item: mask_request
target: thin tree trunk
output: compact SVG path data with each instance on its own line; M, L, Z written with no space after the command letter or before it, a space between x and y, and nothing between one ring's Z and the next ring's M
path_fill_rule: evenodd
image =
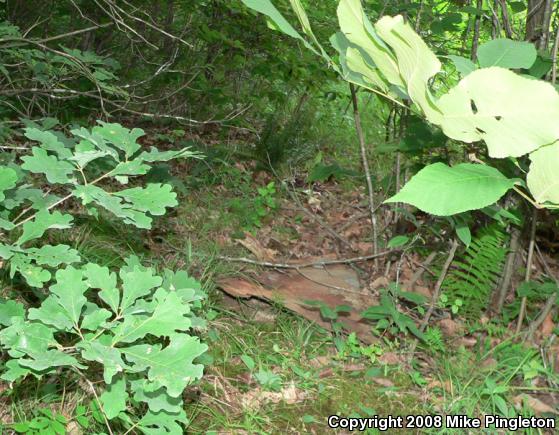
M481 19L481 15L476 14L474 25L474 34L472 44L471 57L472 61L477 62L477 54L479 43L480 33ZM483 5L483 0L477 0L477 9L481 12Z

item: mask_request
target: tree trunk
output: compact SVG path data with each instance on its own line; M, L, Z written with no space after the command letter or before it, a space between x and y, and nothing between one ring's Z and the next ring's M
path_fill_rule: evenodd
M547 44L551 14L553 6L554 0L528 0L528 10L526 22L526 34L525 39L535 44L537 48L545 48Z

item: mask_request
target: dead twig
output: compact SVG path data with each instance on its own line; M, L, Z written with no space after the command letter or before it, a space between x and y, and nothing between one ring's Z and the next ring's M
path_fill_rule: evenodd
M238 257L218 256L217 258L225 261L238 262L273 268L284 269L298 269L308 267L313 267L340 264L348 264L369 261L369 260L385 256L401 251L401 249L392 249L394 250L385 251L375 254L344 259L332 260L327 260L295 264L291 263L276 263L254 260L243 257Z
M350 83L350 88L354 113L354 120L360 147L361 158L365 173L368 192L369 207L372 229L372 234L373 254L378 254L378 238L377 221L375 211L374 189L373 188L366 150L364 135L362 130L360 112L359 112L357 95L354 84ZM378 269L378 259L375 257L374 262L375 269Z
M537 221L537 209L534 209L533 211L530 234L530 239L529 243L527 259L526 264L525 282L529 281L531 276L531 272L532 264L535 242L535 237ZM520 332L526 311L527 299L526 295L521 300L521 305L516 327L515 334L517 336Z

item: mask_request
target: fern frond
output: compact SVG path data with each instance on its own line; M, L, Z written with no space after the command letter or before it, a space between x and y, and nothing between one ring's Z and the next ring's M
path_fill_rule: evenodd
M485 228L480 231L460 258L453 262L452 267L443 283L443 291L451 302L459 297L463 303L460 313L470 320L478 318L487 305L490 296L499 280L507 251L506 244L507 236L500 227L494 225Z

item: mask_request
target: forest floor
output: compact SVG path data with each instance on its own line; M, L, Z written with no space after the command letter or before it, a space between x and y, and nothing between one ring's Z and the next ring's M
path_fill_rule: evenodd
M556 416L559 379L546 354L557 355L557 347L530 348L512 339L509 326L482 317L478 322L465 322L445 309L436 309L428 327L429 341L416 341L414 336L397 331L398 322L381 329L360 319L359 312L378 303L383 290L394 284L428 302L447 253L443 252L427 267L422 267L431 249L425 247L427 236L405 222L399 225L400 236L406 236L406 247L370 261L357 260L325 265L315 263L368 256L372 250L367 194L353 176L336 174L328 180L308 182L308 172L296 171L282 178L259 169L254 163L231 159L230 150L218 151L210 146L201 150L207 155L204 160L182 162L155 173L151 177L169 177L180 193L179 206L161 220L145 239L138 239L137 233L105 220L89 220L70 236L87 261L120 262L122 253L131 250L155 266L186 270L202 282L209 296L208 329L202 334L209 346L203 382L188 390L186 410L190 422L188 434L254 433L271 434L328 433L327 418L331 415L354 417L463 414L477 418L487 414ZM401 299L396 309L419 325L426 311ZM407 433L446 433L442 430L407 429ZM382 215L380 233L385 222L394 218ZM384 241L379 251L390 250ZM365 433L381 433L373 429Z
M544 353L512 340L509 327L483 317L477 322L465 322L443 310L435 310L429 344L420 341L411 356L414 336L378 331L371 335L371 324L364 324L351 312L378 304L380 290L395 282L429 301L446 254L442 254L417 278L429 250L420 248L424 241L413 226L400 226L415 251L402 250L372 261L359 261L327 266L286 269L252 263L297 264L367 256L372 250L367 194L351 177L308 183L308 174L294 172L286 179L257 169L253 163L228 164L226 158L213 157L186 169L193 176L183 181L186 195L170 220L160 224L168 233L152 235L146 246L158 261L185 268L204 281L210 294L209 331L210 360L203 382L193 391L186 410L191 422L188 433L326 433L328 415L361 416L466 414L477 418L486 414L555 416L557 408L557 376ZM419 323L425 313L403 303L397 307Z

